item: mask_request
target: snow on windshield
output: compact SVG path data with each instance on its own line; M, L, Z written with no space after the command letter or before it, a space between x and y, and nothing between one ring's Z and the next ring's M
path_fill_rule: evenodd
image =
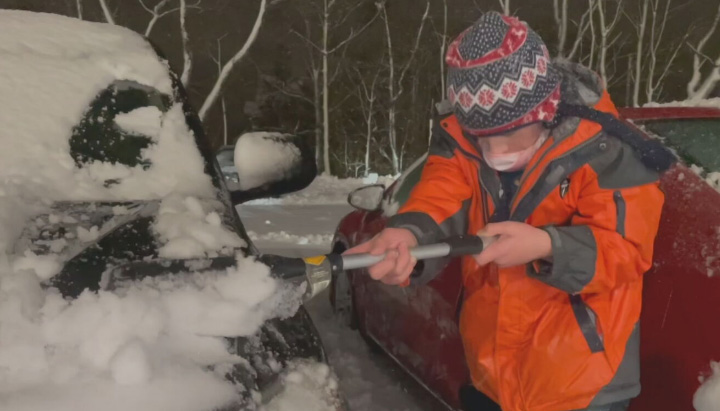
M301 152L296 146L285 141L286 137L282 133L255 132L241 135L236 144L234 163L239 176L239 186L241 190L247 190L278 181L291 173L294 168L299 166L301 161Z
M159 60L152 49L142 38L123 28L87 22L45 14L0 10L0 86L0 144L6 149L0 150L0 188L4 191L12 187L14 195L21 195L29 200L42 199L47 201L118 200L159 199L170 193L207 196L211 193L211 184L208 176L204 174L203 162L191 131L187 128L181 106L173 103L163 114L155 107L140 107L127 113L119 113L114 119L117 127L132 133L147 135L151 144L141 152L143 163L151 167L131 166L118 162L88 161L81 167L71 153L70 139L83 120L101 123L107 118L86 119L94 100L113 83L120 81L145 87L169 98L173 93L166 63ZM105 136L91 135L99 140Z

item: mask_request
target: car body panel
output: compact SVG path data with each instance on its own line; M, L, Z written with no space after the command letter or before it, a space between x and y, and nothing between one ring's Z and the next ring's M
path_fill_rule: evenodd
M633 411L669 410L692 411L692 396L700 385L699 376L710 371L710 361L720 360L720 328L712 326L720 314L717 302L720 290L720 194L684 164L678 164L662 177L661 188L666 194L666 202L656 243L654 267L645 275L644 302L641 320L642 394L630 405ZM403 289L374 282L361 270L352 273L352 284L360 330L373 338L414 377L452 408L459 408L458 389L470 381L464 358L458 325L462 287L459 260L455 259L429 284ZM388 217L379 212L355 211L339 223L336 240L344 239L346 247L357 245L371 238L384 228ZM675 118L679 119L720 118L720 110L683 108L622 109L621 113L626 119L649 120ZM408 190L400 184L406 180L411 185L418 180L423 159L419 159L386 192L386 207L398 208L406 197Z

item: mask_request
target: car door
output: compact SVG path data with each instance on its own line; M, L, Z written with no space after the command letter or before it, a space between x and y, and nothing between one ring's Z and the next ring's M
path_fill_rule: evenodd
M641 319L641 375L642 393L631 405L631 411L640 411L660 409L683 411L693 411L693 397L700 384L700 377L710 374L710 362L720 360L720 328L714 326L720 316L720 211L720 194L705 179L720 171L720 119L668 119L636 121L645 130L662 138L666 144L676 150L685 163L674 168L663 176L661 183L666 199L655 248L654 266L644 277L643 308Z
M458 407L457 394L460 386L469 380L458 330L458 312L461 289L461 273L459 260L454 260L433 280L425 285L404 288L386 285L372 280L366 281L365 286L369 303L365 307L366 331L412 375L442 400L453 407ZM425 156L414 163L401 177L388 194L384 208L384 215L368 222L366 233L373 235L384 228L389 214L393 214L407 199L420 178L425 161Z

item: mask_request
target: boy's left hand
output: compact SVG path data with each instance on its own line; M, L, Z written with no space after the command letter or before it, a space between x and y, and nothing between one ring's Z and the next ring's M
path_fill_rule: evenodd
M493 262L502 268L521 265L537 260L550 257L552 253L552 246L549 234L543 230L524 223L512 222L502 222L487 225L478 235L487 236L498 236L498 239L489 246L481 253L474 256L478 264L483 266Z

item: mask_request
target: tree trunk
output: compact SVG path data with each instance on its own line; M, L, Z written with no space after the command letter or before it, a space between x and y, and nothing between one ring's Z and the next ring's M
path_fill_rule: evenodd
M199 112L200 119L204 121L210 108L217 100L228 77L235 65L245 56L257 37L262 23L266 8L267 0L261 0L260 9L252 30L242 48L237 52L233 58L226 63L223 68L211 91L206 98Z
M323 128L323 167L325 175L332 175L332 171L330 167L330 158L329 153L330 149L329 138L330 140L329 119L329 98L328 75L328 41L329 19L328 0L324 0L323 36L322 60L323 66L322 70L323 74L323 90L322 95L323 99L322 104Z
M642 76L643 46L644 36L647 18L648 6L649 0L644 0L642 11L642 19L640 23L638 38L635 67L635 82L633 92L633 105L638 108L640 104L639 99L640 85Z

